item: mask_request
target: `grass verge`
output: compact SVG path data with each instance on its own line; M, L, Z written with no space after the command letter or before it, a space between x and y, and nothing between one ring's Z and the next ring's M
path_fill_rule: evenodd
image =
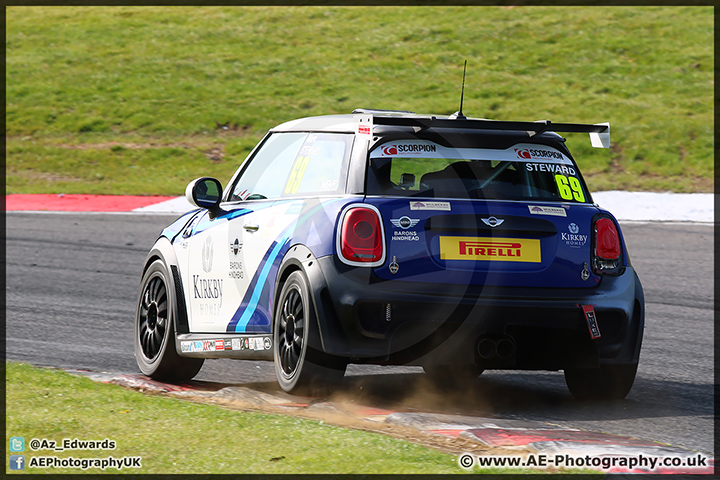
M140 469L121 469L120 473L288 474L415 473L439 474L466 473L457 464L457 457L401 440L373 433L332 426L322 422L270 414L237 411L160 396L149 395L57 371L8 362L6 366L6 446L12 437L22 437L26 440L25 457L27 466L33 457L50 456L73 458L142 457ZM89 451L32 451L28 448L31 439L47 439L61 443L63 439L102 440L108 439L116 442L116 449ZM101 473L100 469L26 468L23 473ZM470 473L543 473L536 470L476 469ZM118 473L109 467L105 473Z
M449 114L458 108L463 59L468 61L464 114L502 120L550 119L557 122L612 123L612 151L592 149L586 135L567 135L591 190L624 189L688 192L713 191L713 7L339 7L14 7L7 8L6 49L7 193L78 193L181 194L190 179L211 174L225 182L266 130L279 123L303 116L348 112L357 107L410 110L422 113Z

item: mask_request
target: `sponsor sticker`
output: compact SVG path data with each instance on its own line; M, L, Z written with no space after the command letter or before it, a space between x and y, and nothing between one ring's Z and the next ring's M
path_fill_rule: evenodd
M544 215L557 216L566 217L567 213L565 209L561 207L557 207L539 206L529 205L528 207L531 214Z
M214 351L215 349L215 342L212 340L203 340L202 343L202 350L205 351Z
M260 351L265 349L264 345L264 341L263 338L256 337L251 339L252 343L252 349L256 351Z
M224 350L224 341L222 340L215 340L215 350Z
M581 305L582 309L587 322L590 333L591 338L594 339L600 338L601 336L597 322L597 318L592 305Z
M242 339L234 338L231 340L231 344L232 350L243 350L244 348L244 343Z
M232 344L231 340L224 340L224 350L231 350L232 348Z
M399 218L390 220L395 227L403 229L394 231L391 240L396 241L419 241L419 236L416 231L408 230L408 229L417 225L420 219L413 219L407 216L404 216Z
M228 277L236 280L244 278L244 272L242 262L236 261L230 261L229 266Z
M369 137L372 135L373 121L372 115L359 114L355 116L358 123L356 131L356 135L361 136Z
M181 342L181 352L185 353L189 353L193 351L193 342L188 341L185 341Z
M292 203L288 208L285 213L285 214L290 215L297 215L301 213L303 209L303 203Z
M444 260L464 260L507 261L537 263L541 263L541 254L540 241L536 239L522 239L491 237L444 237L440 236L440 258Z
M587 243L588 235L584 235L579 233L580 229L578 225L574 223L570 223L568 226L569 233L561 232L561 239L569 246L574 248L578 248L583 246Z
M438 149L436 144L420 143L412 143L404 144L392 144L381 147L382 156L409 155L414 155L430 153L436 153Z
M272 343L270 337L265 337L263 342L265 351L266 350L270 350L272 345Z
M203 351L203 345L202 341L196 341L192 342L192 351L195 352L199 352Z
M533 159L542 160L564 160L565 158L559 151L542 148L514 148L517 158L529 160Z
M420 238L416 231L394 231L391 240L396 241L419 241Z
M430 210L447 211L451 211L451 206L449 202L425 202L415 201L410 203L410 210Z

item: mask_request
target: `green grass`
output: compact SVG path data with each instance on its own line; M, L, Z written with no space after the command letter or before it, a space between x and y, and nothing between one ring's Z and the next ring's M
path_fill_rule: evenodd
M457 457L387 436L328 425L321 422L277 415L236 411L164 397L144 394L113 385L101 384L63 372L37 368L23 364L7 363L6 446L11 436L23 436L26 442L26 465L32 456L46 455L68 458L142 457L142 469L122 469L121 473L341 473L464 473L457 464ZM31 451L28 446L32 438L54 440L60 443L63 439L96 440L110 439L117 443L116 450L94 451ZM26 469L24 473L81 473L81 469ZM87 473L100 472L100 469L89 469ZM108 468L107 473L118 472Z
M713 7L322 7L7 7L7 192L181 194L190 179L211 174L226 182L257 140L273 125L302 116L348 112L357 107L412 110L421 113L450 114L458 108L463 60L468 59L464 114L502 120L550 119L556 122L612 122L612 150L591 149L586 134L569 134L568 141L592 190L621 189L713 191Z

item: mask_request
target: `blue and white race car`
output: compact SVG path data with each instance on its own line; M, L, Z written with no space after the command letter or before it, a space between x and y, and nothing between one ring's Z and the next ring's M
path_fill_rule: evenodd
M594 146L609 148L609 124L562 124L471 119L457 114L446 117L417 115L410 112L355 110L352 114L303 118L272 128L241 165L225 189L217 179L204 177L192 181L185 194L197 208L164 229L148 256L143 270L135 324L135 355L141 371L152 378L179 381L195 377L206 358L262 359L274 361L278 384L287 392L310 392L341 380L348 364L420 365L431 377L468 381L488 369L564 370L568 390L578 398L622 399L630 391L636 374L644 327L644 302L641 284L631 265L617 219L594 203L575 162L558 132L587 132Z

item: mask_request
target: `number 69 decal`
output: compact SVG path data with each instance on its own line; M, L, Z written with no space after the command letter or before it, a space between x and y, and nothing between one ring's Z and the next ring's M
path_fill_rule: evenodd
M304 174L311 157L302 155L297 157L297 158L287 182L284 193L293 195L297 193Z
M555 178L561 198L565 200L575 200L579 202L585 202L585 197L581 185L578 179L574 177L567 177L567 176L557 174Z

